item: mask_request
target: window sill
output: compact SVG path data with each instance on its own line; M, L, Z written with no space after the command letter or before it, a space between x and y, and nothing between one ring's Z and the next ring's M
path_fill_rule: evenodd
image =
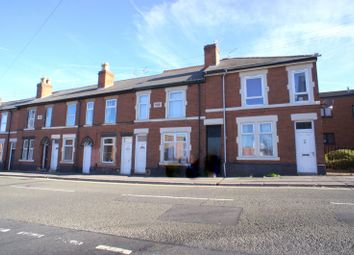
M94 125L90 124L87 124L83 125L83 127L92 127Z
M181 120L186 119L186 116L174 117L168 117L167 115L166 119L169 120L180 120L183 119Z
M159 165L164 166L189 166L190 164L191 163L186 163L170 162L160 162Z
M19 162L34 162L34 160L28 160L20 159Z
M33 128L25 128L24 131L32 131L36 129Z
M104 123L101 125L106 126L110 126L117 125L117 123Z
M64 160L60 161L61 164L74 164L74 161L62 161Z
M271 157L244 157L240 156L236 158L237 160L252 161L279 161L280 159L280 157L275 157L277 156Z
M114 162L106 162L102 161L99 163L107 165L113 165L116 163Z

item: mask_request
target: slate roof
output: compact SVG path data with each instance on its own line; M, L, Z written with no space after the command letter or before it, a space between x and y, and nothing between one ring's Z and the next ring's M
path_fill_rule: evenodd
M272 65L283 64L302 61L317 59L318 54L312 54L310 55L306 55L284 56L260 57L250 57L230 58L222 59L219 65L210 66L204 71L207 73L213 73L226 70L239 70L259 67Z
M158 87L175 86L179 85L199 82L203 82L205 78L204 75L217 72L221 72L226 69L231 70L260 67L265 66L295 62L300 62L308 60L313 60L317 58L316 54L312 55L283 56L273 57L254 57L232 58L222 59L218 66L211 66L205 69L202 65L164 71L160 74L124 80L115 81L113 85L107 88L98 88L98 84L71 89L56 91L54 91L52 95L42 98L32 98L0 103L0 110L9 109L24 106L35 105L67 100L75 100L79 98L86 98L132 90L132 91L137 90L148 89Z
M319 96L322 98L334 97L349 96L354 96L354 90L344 90L340 91L333 91L323 92L319 93Z

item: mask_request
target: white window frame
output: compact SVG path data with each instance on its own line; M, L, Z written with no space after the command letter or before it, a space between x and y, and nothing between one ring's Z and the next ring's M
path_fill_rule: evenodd
M100 159L101 163L108 164L115 164L116 158L116 137L101 137L101 138ZM105 161L103 160L104 148L105 145L112 145L113 147L113 161ZM107 139L112 139L113 143L105 143L106 138Z
M5 139L0 139L0 147L1 145L0 154L0 162L3 162L4 150L5 143Z
M35 127L36 112L36 108L29 108L27 111L27 129L34 129Z
M76 117L77 107L77 103L75 102L69 102L71 103L67 103L66 121L66 126L69 127L69 126L72 127L76 125ZM72 107L70 106L75 106L75 113L73 114L69 114L69 107ZM74 122L71 124L72 123L68 123L69 119L70 119L73 118Z
M149 120L150 116L150 112L151 106L150 99L151 91L143 91L141 92L137 92L136 95L136 107L135 105L136 113L136 120ZM140 97L142 96L146 96L148 97L147 102L147 111L146 118L141 118L140 115Z
M64 134L62 140L62 149L61 151L62 155L61 160L62 158L61 163L74 163L75 148L76 135L74 134ZM71 159L64 159L65 153L65 148L68 147L72 147L72 152ZM72 145L67 146L65 142L70 140L72 140Z
M286 68L288 72L288 80L289 82L288 87L290 99L290 103L299 104L304 104L313 103L314 101L314 90L315 84L313 80L312 73L313 64L307 64L307 65L303 65L289 66ZM306 91L308 95L308 100L302 101L295 101L295 98L297 94L305 94L303 93L296 93L295 90L295 74L298 73L303 73L301 72L305 73L306 87Z
M277 115L270 115L266 116L262 116L242 117L236 118L237 127L238 129L238 133L236 141L238 148L238 154L236 159L239 160L281 160L278 156L278 148L279 138L277 134L277 123L278 119ZM267 123L271 124L272 135L273 147L273 156L261 156L260 153L260 124L265 124ZM242 155L242 124L253 124L253 131L255 142L255 155L250 156L246 156Z
M239 74L241 81L241 86L240 90L241 98L241 103L242 107L252 108L256 108L261 106L268 105L268 96L269 88L267 82L267 76L268 70L260 70L258 71L242 72ZM247 90L246 88L248 79L256 79L254 78L259 78L261 79L262 87L262 92L263 104L254 104L249 105L246 103L246 99L259 98L261 97L247 97Z
M160 128L161 139L160 142L160 165L189 165L190 157L190 155L192 148L190 140L190 136L192 129L191 127L175 127L173 128ZM186 134L187 152L188 154L186 162L170 161L165 161L164 158L164 138L166 134L174 135L174 141L175 139L178 134ZM174 151L176 152L176 148Z
M21 154L21 161L34 161L34 139L26 138L24 139L23 140L23 144ZM24 152L25 150L25 154Z
M115 98L109 98L105 100L105 118L104 123L107 124L116 124L117 120L117 101L119 101ZM113 122L108 122L107 119L107 110L111 108L114 109L115 112L114 117L115 118ZM107 106L107 103L110 101L114 101L115 103L115 105L113 106Z
M179 87L165 88L166 93L165 98L166 96L165 107L165 118L168 119L179 119L184 118L186 117L187 99L187 86L183 86ZM171 117L169 116L170 102L169 97L170 99L170 94L174 92L182 92L184 102L182 112L182 116L176 117Z
M94 108L95 102L93 101L89 101L87 102L86 103L86 108L85 121L85 125L88 126L92 126L94 121ZM90 124L88 121L88 117L89 111L92 111L92 117Z
M53 106L48 106L47 108L46 106L46 111L45 115L46 114L45 116L44 127L47 128L51 127L52 125L53 109ZM49 125L46 124L48 124L47 122L49 118L48 117L48 109L51 109L51 113L49 123Z
M6 132L7 126L8 116L8 112L1 112L1 121L0 128L0 132Z

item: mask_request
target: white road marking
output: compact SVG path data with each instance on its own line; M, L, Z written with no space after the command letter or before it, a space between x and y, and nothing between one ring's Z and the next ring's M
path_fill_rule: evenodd
M84 243L76 240L70 240L69 243L77 246L80 246Z
M36 190L47 191L62 192L66 192L71 193L75 192L75 190L61 189L50 188L38 187L32 186L16 185L11 185L13 186L9 186L13 188L23 189Z
M16 233L19 235L23 235L33 237L40 238L44 236L44 235L36 233L30 232L25 232L24 231Z
M11 229L0 228L0 232L5 233L10 231Z
M340 202L330 202L331 204L338 205L353 205L354 207L354 203L350 203Z
M145 197L156 198L160 198L177 199L181 199L198 200L202 200L219 201L234 201L234 199L224 198L213 198L195 197L185 197L169 196L153 195L135 194L122 194L122 196L137 197L142 197L147 198Z
M96 248L96 249L101 250L109 251L128 255L132 253L132 251L130 250L117 247L115 247L104 245L98 245Z

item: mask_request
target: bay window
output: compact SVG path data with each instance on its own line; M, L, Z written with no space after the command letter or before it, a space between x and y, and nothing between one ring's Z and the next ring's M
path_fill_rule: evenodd
M168 163L186 164L189 162L190 152L191 147L190 142L190 128L161 128L161 148L160 146L161 154L161 163L170 164Z
M278 160L277 149L277 139L276 128L277 116L270 116L242 117L236 119L238 127L238 136L237 140L238 146L238 159L273 160Z

